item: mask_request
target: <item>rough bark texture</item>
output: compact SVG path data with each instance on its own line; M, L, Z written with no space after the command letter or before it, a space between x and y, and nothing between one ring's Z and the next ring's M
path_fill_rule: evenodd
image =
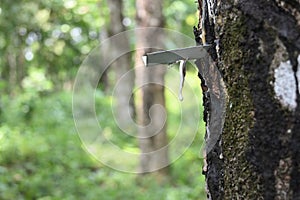
M140 172L145 173L155 171L158 169L158 174L167 174L169 168L165 167L161 168L161 166L167 166L169 162L168 155L166 129L166 125L161 123L164 115L161 111L165 108L164 89L164 77L165 71L164 67L158 66L149 68L145 68L141 58L145 53L150 52L152 48L161 46L162 34L159 29L153 28L149 29L145 29L138 32L136 45L138 50L136 54L136 85L140 86L145 85L137 91L137 99L142 99L142 101L136 103L137 117L138 123L144 126L139 129L139 142L142 153L141 158L141 163ZM137 13L136 20L139 28L156 27L163 27L162 0L153 1L149 0L137 0L136 3ZM153 106L155 105L160 105L163 107ZM148 84L154 82L158 84Z
M221 139L221 148L215 147L219 150L209 152L207 156L207 168L206 175L209 194L209 199L300 199L300 103L299 87L300 69L300 32L299 21L300 2L295 0L278 1L264 0L214 1L202 0L208 3L214 3L213 13L217 16L207 16L211 21L210 26L214 28L216 37L219 41L217 65L222 74L226 87L228 97L225 122ZM200 42L199 36L202 26L195 29L196 41ZM205 115L209 116L211 108L209 104ZM217 158L221 154L223 159Z

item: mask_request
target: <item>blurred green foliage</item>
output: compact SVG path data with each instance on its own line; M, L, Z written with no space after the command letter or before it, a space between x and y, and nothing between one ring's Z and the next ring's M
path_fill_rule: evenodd
M83 150L82 145L74 127L71 110L71 94L67 92L61 92L32 100L25 95L21 95L14 99L7 99L3 100L4 110L2 117L4 121L0 128L0 199L7 200L16 199L99 199L103 200L116 199L149 199L170 199L175 200L204 198L204 178L200 175L202 163L199 157L199 146L201 140L199 133L194 143L181 158L172 165L170 181L159 185L151 176L138 181L136 175L116 171L102 165L91 157ZM169 110L171 118L169 123L180 124L180 112ZM107 110L107 97L97 98L97 105L99 110ZM129 140L123 140L115 137L114 143L121 147L127 145ZM102 125L115 129L113 124L107 123ZM32 111L28 112L28 107L32 107ZM169 133L173 130L170 124Z
M8 89L13 90L22 88L23 79L29 75L27 71L42 68L49 79L51 79L57 88L68 80L72 80L76 74L77 68L83 59L89 52L93 48L98 44L98 37L100 28L105 22L105 18L100 16L100 10L106 7L101 5L105 3L98 1L77 1L73 0L59 1L33 1L17 0L13 2L6 0L2 0L0 6L0 50L3 56L0 62L1 83L2 89Z
M105 0L56 0L48 1L26 0L1 0L0 7L0 103L0 199L6 200L37 199L43 200L62 199L99 199L103 200L116 199L168 199L172 200L181 199L201 199L204 195L204 181L201 175L201 161L198 157L200 149L199 145L202 137L198 135L195 142L184 155L172 165L171 180L159 186L151 176L138 181L136 175L118 172L102 165L91 157L83 150L81 142L76 132L72 116L72 95L71 90L73 81L80 64L90 50L97 46L102 29L109 23L108 12ZM192 26L197 24L196 6L193 0L165 0L164 7L167 27L186 34L192 37ZM134 28L135 0L124 1L128 28ZM178 124L180 119L176 108L169 107L170 116L168 130L172 132L172 124ZM96 104L98 109L103 110L108 109L109 97L99 95ZM128 137L112 138L120 146L128 147ZM106 120L104 126L112 127L112 131L117 131L110 120ZM106 112L102 112L101 119L107 119ZM131 139L132 145L137 142Z

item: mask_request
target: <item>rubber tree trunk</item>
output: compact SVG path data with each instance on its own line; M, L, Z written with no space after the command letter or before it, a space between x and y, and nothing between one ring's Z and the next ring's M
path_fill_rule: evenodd
M150 52L152 47L153 48L161 46L163 36L159 28L163 27L162 0L150 1L152 0L136 0L136 7L137 11L136 18L138 28L145 28L137 32L137 41L136 46L138 50L136 53L136 65L135 69L136 77L136 86L143 86L137 90L136 99L137 120L141 127L139 130L139 143L142 155L141 154L140 172L144 173L156 171L158 175L165 175L169 172L167 166L169 162L167 145L166 124L162 122L165 115L164 80L165 68L158 66L149 68L145 68L141 58L146 52ZM151 29L147 29L147 27L152 27Z
M213 45L209 53L215 65L221 73L224 84L224 91L226 95L226 115L221 135L213 149L207 153L206 161L207 165L204 170L207 182L208 199L300 199L300 83L300 2L295 0L277 1L253 0L231 0L217 1L199 0L200 18L201 23L195 29L195 35L198 43L202 43L205 35L208 43ZM214 106L210 104L211 99L208 94L214 91L204 90L206 113L208 127L212 121L211 117ZM203 79L202 86L205 90L206 85L210 84L205 74L198 75ZM197 60L197 65L201 69L201 62Z
M114 55L117 59L112 63L113 70L116 75L116 82L122 80L115 89L114 95L116 99L115 110L116 115L118 123L122 129L126 130L130 127L131 123L131 118L134 113L134 105L132 100L128 98L132 93L134 82L134 78L131 73L126 73L131 70L131 51L124 55L121 54L122 50L129 50L129 41L125 34L121 34L120 37L124 37L123 40L118 40L117 44L114 40L109 48L110 54ZM125 26L123 24L123 5L122 0L108 0L107 3L109 7L110 13L109 36L113 36L126 30ZM104 53L107 54L107 52Z

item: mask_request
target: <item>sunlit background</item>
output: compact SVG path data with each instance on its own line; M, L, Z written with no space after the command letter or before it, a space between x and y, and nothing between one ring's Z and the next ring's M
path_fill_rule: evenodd
M194 142L181 158L172 164L169 180L163 183L157 183L152 176L139 177L135 174L130 174L117 171L103 165L86 153L77 134L72 115L72 90L76 73L84 59L92 49L96 47L106 34L109 23L109 10L105 0L56 0L48 1L26 0L1 0L0 5L0 116L0 199L6 200L31 199L98 199L102 200L117 199L168 199L173 200L205 199L205 186L202 170L201 149L203 134L203 122L194 141ZM163 10L165 21L165 27L193 37L193 26L197 25L197 5L194 0L165 0ZM176 96L169 92L165 92L168 117L168 134L171 139L180 121L180 111L173 102ZM128 29L135 29L135 0L124 1L124 19L122 23ZM111 101L110 97L99 87L96 94L96 109L100 110L99 118L107 119L103 110L108 109ZM136 151L137 143L134 138L129 139L132 145L128 145L128 138L112 136L111 140L120 146L132 151ZM189 70L188 74L191 85L197 92L201 100L199 81L195 80L196 70ZM117 128L108 119L104 126L109 134L116 132ZM167 73L166 78L166 83L174 81L174 77ZM193 112L193 108L202 105L190 105L187 97L185 102Z

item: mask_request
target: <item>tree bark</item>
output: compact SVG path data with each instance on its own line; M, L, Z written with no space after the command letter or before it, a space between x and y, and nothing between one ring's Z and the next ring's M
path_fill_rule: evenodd
M199 1L200 19L203 23L195 28L196 41L202 44L203 38L210 39L208 43L213 45L209 53L212 61L222 74L222 79L226 87L226 115L221 136L212 150L207 152L206 159L207 165L205 171L209 199L300 199L300 84L300 1L290 0L274 1L252 0L225 1L203 0L203 4L210 5L206 7ZM209 97L214 91L204 90L205 113L207 124L213 123L211 118L214 108ZM206 75L199 70L203 89L211 81L206 79ZM201 62L196 61L198 68L202 69ZM203 27L207 29L203 32Z
M153 1L149 0L136 0L136 6L137 10L136 19L138 28L142 28L153 27L150 29L145 29L138 32L136 46L138 50L136 53L136 65L135 69L136 77L136 85L141 86L137 92L136 97L142 101L136 103L137 115L137 121L142 126L139 130L139 143L142 155L141 158L140 173L146 173L156 171L158 175L165 175L169 172L167 166L169 162L167 145L166 124L162 124L162 116L165 116L161 109L165 109L164 86L164 80L165 68L160 66L145 68L141 58L144 54L152 51L151 48L161 46L162 33L160 31L159 27L163 27L162 0ZM153 106L155 105L160 105L161 107ZM156 84L151 84L152 81Z
M118 40L117 44L114 40L109 48L110 54L116 58L117 58L112 65L114 71L116 75L116 80L119 84L114 88L115 90L116 103L115 110L116 115L120 128L125 129L129 129L132 122L131 118L133 117L134 113L134 104L132 98L128 98L132 93L134 82L134 78L131 73L126 73L131 70L131 51L124 55L120 53L124 50L129 50L129 41L126 34L121 34L120 37L125 37L121 40ZM122 0L107 0L110 12L110 16L109 35L112 36L127 30L123 24L123 5ZM120 84L118 81L121 80ZM105 56L107 53L105 51Z

